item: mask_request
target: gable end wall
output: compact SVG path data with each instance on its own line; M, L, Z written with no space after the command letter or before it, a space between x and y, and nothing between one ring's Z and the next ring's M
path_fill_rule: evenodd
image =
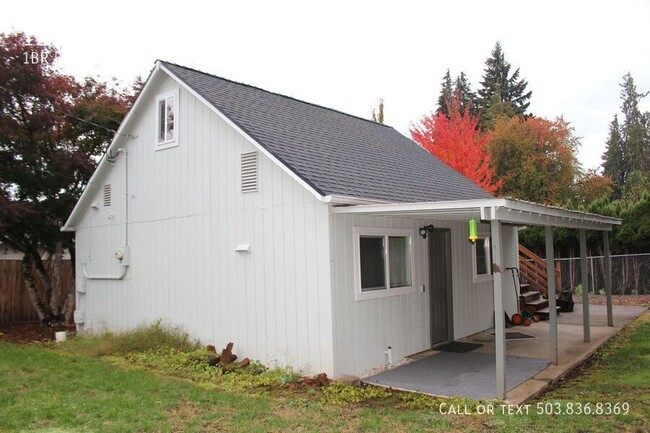
M269 159L260 153L260 191L255 193L240 193L240 153L256 150L254 146L209 108L169 77L162 75L152 95L179 88L179 147L154 151L155 100L146 101L125 132L138 136L125 145L128 152L130 266L125 279L120 281L82 279L84 263L90 274L119 274L120 266L113 254L124 242L125 188L125 160L122 154L111 167L100 185L111 183L113 194L111 208L102 207L102 186L90 202L98 204L97 209L86 208L76 228L78 282L77 309L85 313L85 323L80 329L93 332L127 329L161 319L166 323L180 326L203 343L223 347L232 340L239 358L249 357L270 365L291 366L309 372L332 371L332 328L330 291L328 206L318 200ZM250 252L235 252L239 244L250 244Z

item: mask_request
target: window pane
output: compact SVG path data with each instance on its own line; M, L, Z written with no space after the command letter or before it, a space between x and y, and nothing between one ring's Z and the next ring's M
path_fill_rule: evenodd
M158 142L165 142L165 100L160 100L158 110Z
M167 98L167 123L166 140L170 141L174 139L175 113L174 108L175 110L175 101L173 96Z
M488 274L488 252L489 245L485 238L478 238L475 243L476 259L476 270L477 275L484 275Z
M411 285L411 274L410 251L410 237L390 237L389 239L389 249L390 283L390 288L409 286Z
M361 236L359 240L360 246L361 292L386 289L385 274L384 245L384 237L373 237Z

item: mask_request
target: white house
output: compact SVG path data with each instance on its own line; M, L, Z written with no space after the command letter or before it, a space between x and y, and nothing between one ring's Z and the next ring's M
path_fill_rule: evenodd
M442 342L458 339L497 325L497 375L504 367L503 321L493 319L515 309L512 281L499 271L517 264L517 227L531 223L607 231L619 221L609 218L493 197L391 128L371 121L159 60L134 106L130 111L63 229L76 232L77 300L76 322L80 331L129 328L159 319L181 325L194 336L220 347L233 340L238 354L272 365L291 366L309 372L325 372L329 375L357 374L387 363L390 352L393 362ZM467 226L469 219L480 220L478 242L468 241Z

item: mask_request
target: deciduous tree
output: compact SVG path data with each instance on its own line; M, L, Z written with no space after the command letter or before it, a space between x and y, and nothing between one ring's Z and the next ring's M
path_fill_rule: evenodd
M607 198L611 197L613 190L613 180L608 175L600 175L595 169L591 169L577 177L574 185L575 195L575 204L585 206L603 197Z
M450 114L449 119L444 113L432 114L422 118L418 126L413 126L410 131L413 140L454 169L469 178L480 187L492 194L502 185L493 178L493 172L490 162L490 155L486 147L488 137L478 129L478 119L467 110L461 113L461 106L460 95L457 91L455 98L446 102Z
M385 123L384 122L384 103L383 98L380 98L378 103L378 107L376 111L373 107L372 114L372 120L381 124Z
M0 34L0 241L24 254L22 270L27 290L41 320L48 324L61 321L64 311L59 294L72 288L61 288L48 272L39 253L41 247L57 257L66 248L74 258L74 239L69 233L62 233L60 229L94 170L97 161L119 125L132 99L130 94L110 89L105 83L90 78L82 82L61 73L54 67L59 53L55 47L39 44L37 40L22 33ZM41 296L36 286L36 275L43 281L44 291ZM37 55L24 55L33 52Z
M547 204L562 204L571 198L571 186L578 171L578 165L575 153L579 144L579 139L573 135L573 131L569 124L561 118L552 121L541 118L524 118L499 118L495 123L494 130L489 135L489 147L495 176L503 182L500 193L507 196Z

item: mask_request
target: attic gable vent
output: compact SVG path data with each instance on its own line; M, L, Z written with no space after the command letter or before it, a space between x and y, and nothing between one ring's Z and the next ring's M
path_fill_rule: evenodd
M242 193L254 192L258 191L258 151L254 151L241 154L241 189Z
M103 206L106 207L111 206L111 184L105 184L103 190Z

